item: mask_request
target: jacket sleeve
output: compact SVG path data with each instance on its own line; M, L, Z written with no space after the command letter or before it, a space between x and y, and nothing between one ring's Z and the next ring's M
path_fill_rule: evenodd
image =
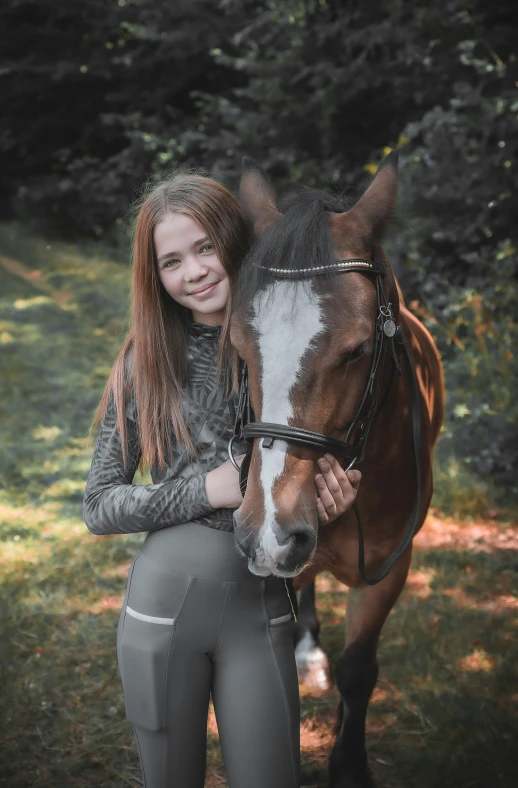
M141 449L136 418L136 410L127 405L125 417L128 439L127 465L124 469L121 443L119 433L116 429L117 413L112 393L97 437L91 466L88 474L83 501L83 519L91 533L96 535L144 532L152 531L186 522L214 511L208 501L205 489L205 473L188 477L169 480L154 484L131 484L141 456Z

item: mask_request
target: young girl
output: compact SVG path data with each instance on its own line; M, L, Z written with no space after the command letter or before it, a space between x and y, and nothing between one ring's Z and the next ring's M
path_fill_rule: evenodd
M234 542L232 514L242 503L237 472L228 459L227 448L235 420L237 355L229 343L232 282L250 243L249 225L235 197L221 185L205 176L180 174L154 188L142 204L135 227L131 328L112 370L92 425L99 430L84 496L83 517L92 534L148 532L131 566L117 632L117 652L127 719L132 722L146 788L203 788L205 775L208 703L212 696L229 788L296 788L299 784L299 696L294 650L293 585L274 575L263 578L250 573ZM326 523L347 511L357 493L335 459L327 455L316 478L320 522ZM131 484L137 467L151 469L152 484ZM351 478L357 487L359 471L351 471Z

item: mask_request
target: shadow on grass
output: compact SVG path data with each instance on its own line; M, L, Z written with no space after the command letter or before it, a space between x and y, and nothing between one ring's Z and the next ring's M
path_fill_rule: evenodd
M516 556L514 551L496 549L493 554L449 551L415 552L409 582L383 630L379 648L380 678L371 702L367 723L371 767L380 784L389 788L461 788L493 786L509 788L518 784L518 761L515 748L518 737L516 665L518 661L518 590ZM329 590L318 590L318 602L322 624L322 641L334 664L343 649L343 630L346 590L333 577L321 575L316 582ZM335 718L336 696L329 703L324 725L330 727ZM311 713L313 698L305 697L302 703L305 713ZM325 786L325 768L318 770L321 785Z

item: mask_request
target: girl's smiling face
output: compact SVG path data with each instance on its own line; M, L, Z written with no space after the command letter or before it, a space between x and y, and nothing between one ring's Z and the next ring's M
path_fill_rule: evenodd
M217 256L213 245L202 226L188 214L170 212L155 226L153 237L159 277L168 294L176 301L191 310L193 321L211 325L223 325L229 293L229 285L228 276Z

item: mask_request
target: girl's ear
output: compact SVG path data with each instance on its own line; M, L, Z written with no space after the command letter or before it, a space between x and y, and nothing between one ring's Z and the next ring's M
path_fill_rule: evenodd
M242 205L246 213L252 221L255 234L259 237L264 236L281 215L277 208L275 190L266 172L252 159L248 157L243 157L242 164L242 174L239 192Z

